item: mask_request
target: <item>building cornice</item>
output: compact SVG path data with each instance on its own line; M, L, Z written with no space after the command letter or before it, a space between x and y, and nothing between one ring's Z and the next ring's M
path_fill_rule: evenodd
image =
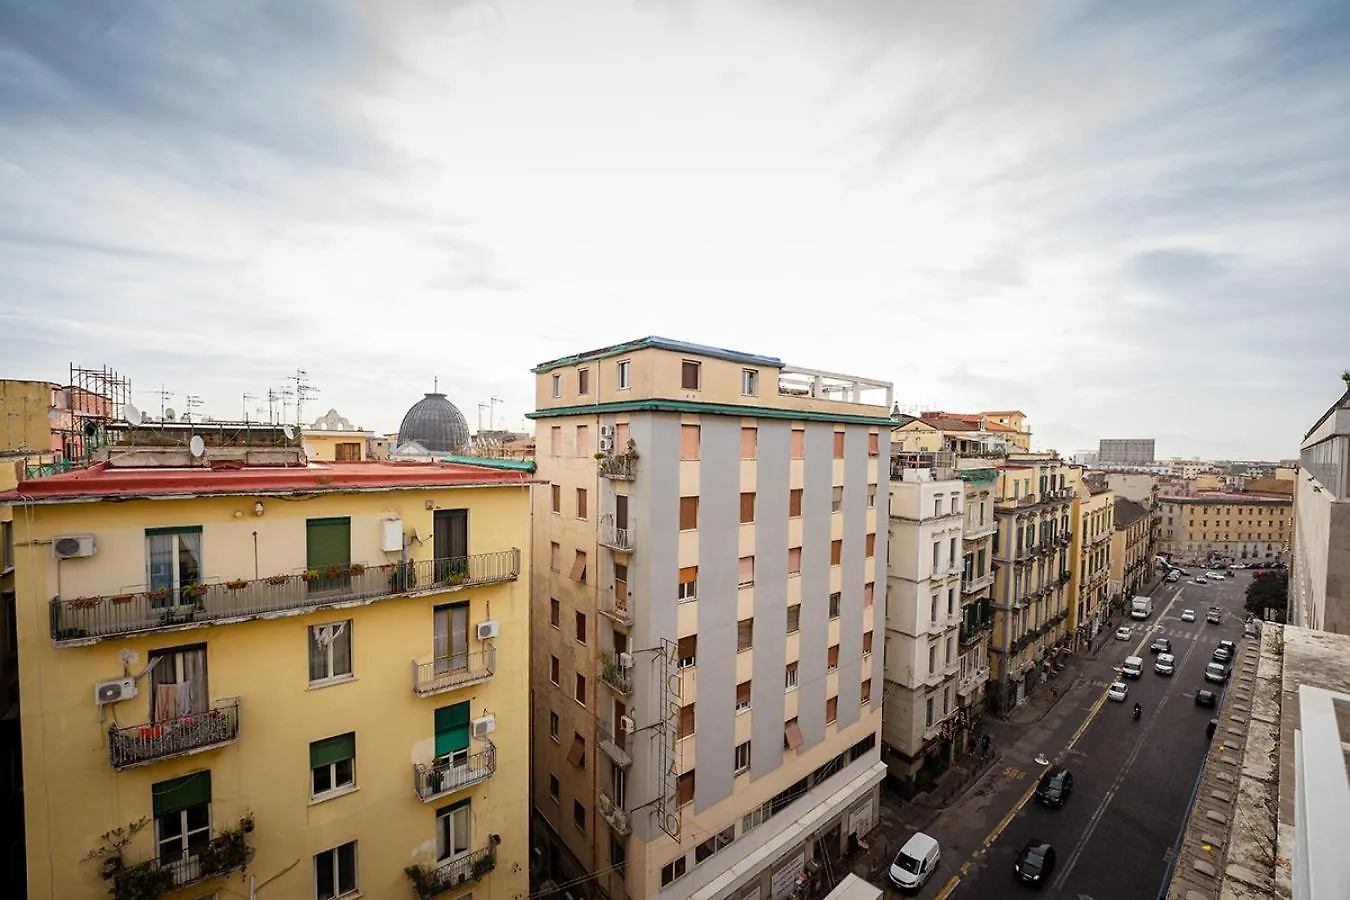
M526 418L537 419L586 415L599 415L615 413L658 412L727 415L756 418L830 422L834 423L875 425L889 427L894 421L887 416L867 416L762 407L660 399L610 402L537 410L526 414Z

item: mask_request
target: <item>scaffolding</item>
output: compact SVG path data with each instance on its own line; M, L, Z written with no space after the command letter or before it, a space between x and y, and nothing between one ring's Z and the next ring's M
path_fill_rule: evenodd
M122 419L131 397L131 379L105 365L98 368L84 367L71 363L69 367L69 380L60 393L63 407L53 418L53 430L60 441L63 458L70 462L88 462L94 451L105 444L108 425Z

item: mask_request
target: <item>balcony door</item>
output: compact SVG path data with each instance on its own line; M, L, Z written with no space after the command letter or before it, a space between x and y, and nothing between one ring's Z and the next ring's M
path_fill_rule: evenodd
M434 637L433 641L435 673L439 675L457 671L465 671L468 667L468 646L469 602L438 606L433 609L434 623Z
M147 558L147 588L150 593L150 608L162 608L178 605L184 602L183 591L190 586L200 583L202 578L202 530L200 526L189 527L146 529Z
M350 581L348 571L351 560L351 542L350 517L332 517L328 518L307 519L306 526L307 570L312 574L307 580L309 593L340 591L348 588Z
M433 519L433 551L435 559L435 578L439 583L455 575L468 576L468 510L464 509L436 510Z
M205 713L209 705L206 649L205 645L150 651L151 675L151 721L157 723L169 722L176 719Z
M197 858L210 842L211 776L207 770L152 785L152 800L159 864L173 872L174 884L181 884L200 876Z
M629 497L625 494L615 494L615 506L614 521L616 529L627 530L629 526L628 522L629 518Z

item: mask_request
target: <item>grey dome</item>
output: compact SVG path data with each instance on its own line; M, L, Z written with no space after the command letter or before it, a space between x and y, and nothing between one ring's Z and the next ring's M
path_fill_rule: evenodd
M442 393L432 392L412 406L404 416L398 432L398 445L414 441L432 453L460 453L469 445L470 438L468 425L460 410Z

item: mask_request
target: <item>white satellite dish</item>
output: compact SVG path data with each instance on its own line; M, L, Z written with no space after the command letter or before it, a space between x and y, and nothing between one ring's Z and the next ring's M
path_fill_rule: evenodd
M164 421L175 421L177 414L173 408L166 408L164 411Z
M283 433L288 440L294 439L295 435L295 430L293 426L289 424L285 424L283 427Z
M189 445L190 454L195 458L199 458L203 456L205 448L204 441L200 435L194 435L191 439Z
M302 448L307 458L313 458L317 457L318 453L317 449L312 445L308 444L304 444Z
M124 407L123 416L124 420L132 424L139 424L142 420L142 413L132 403L128 402Z

